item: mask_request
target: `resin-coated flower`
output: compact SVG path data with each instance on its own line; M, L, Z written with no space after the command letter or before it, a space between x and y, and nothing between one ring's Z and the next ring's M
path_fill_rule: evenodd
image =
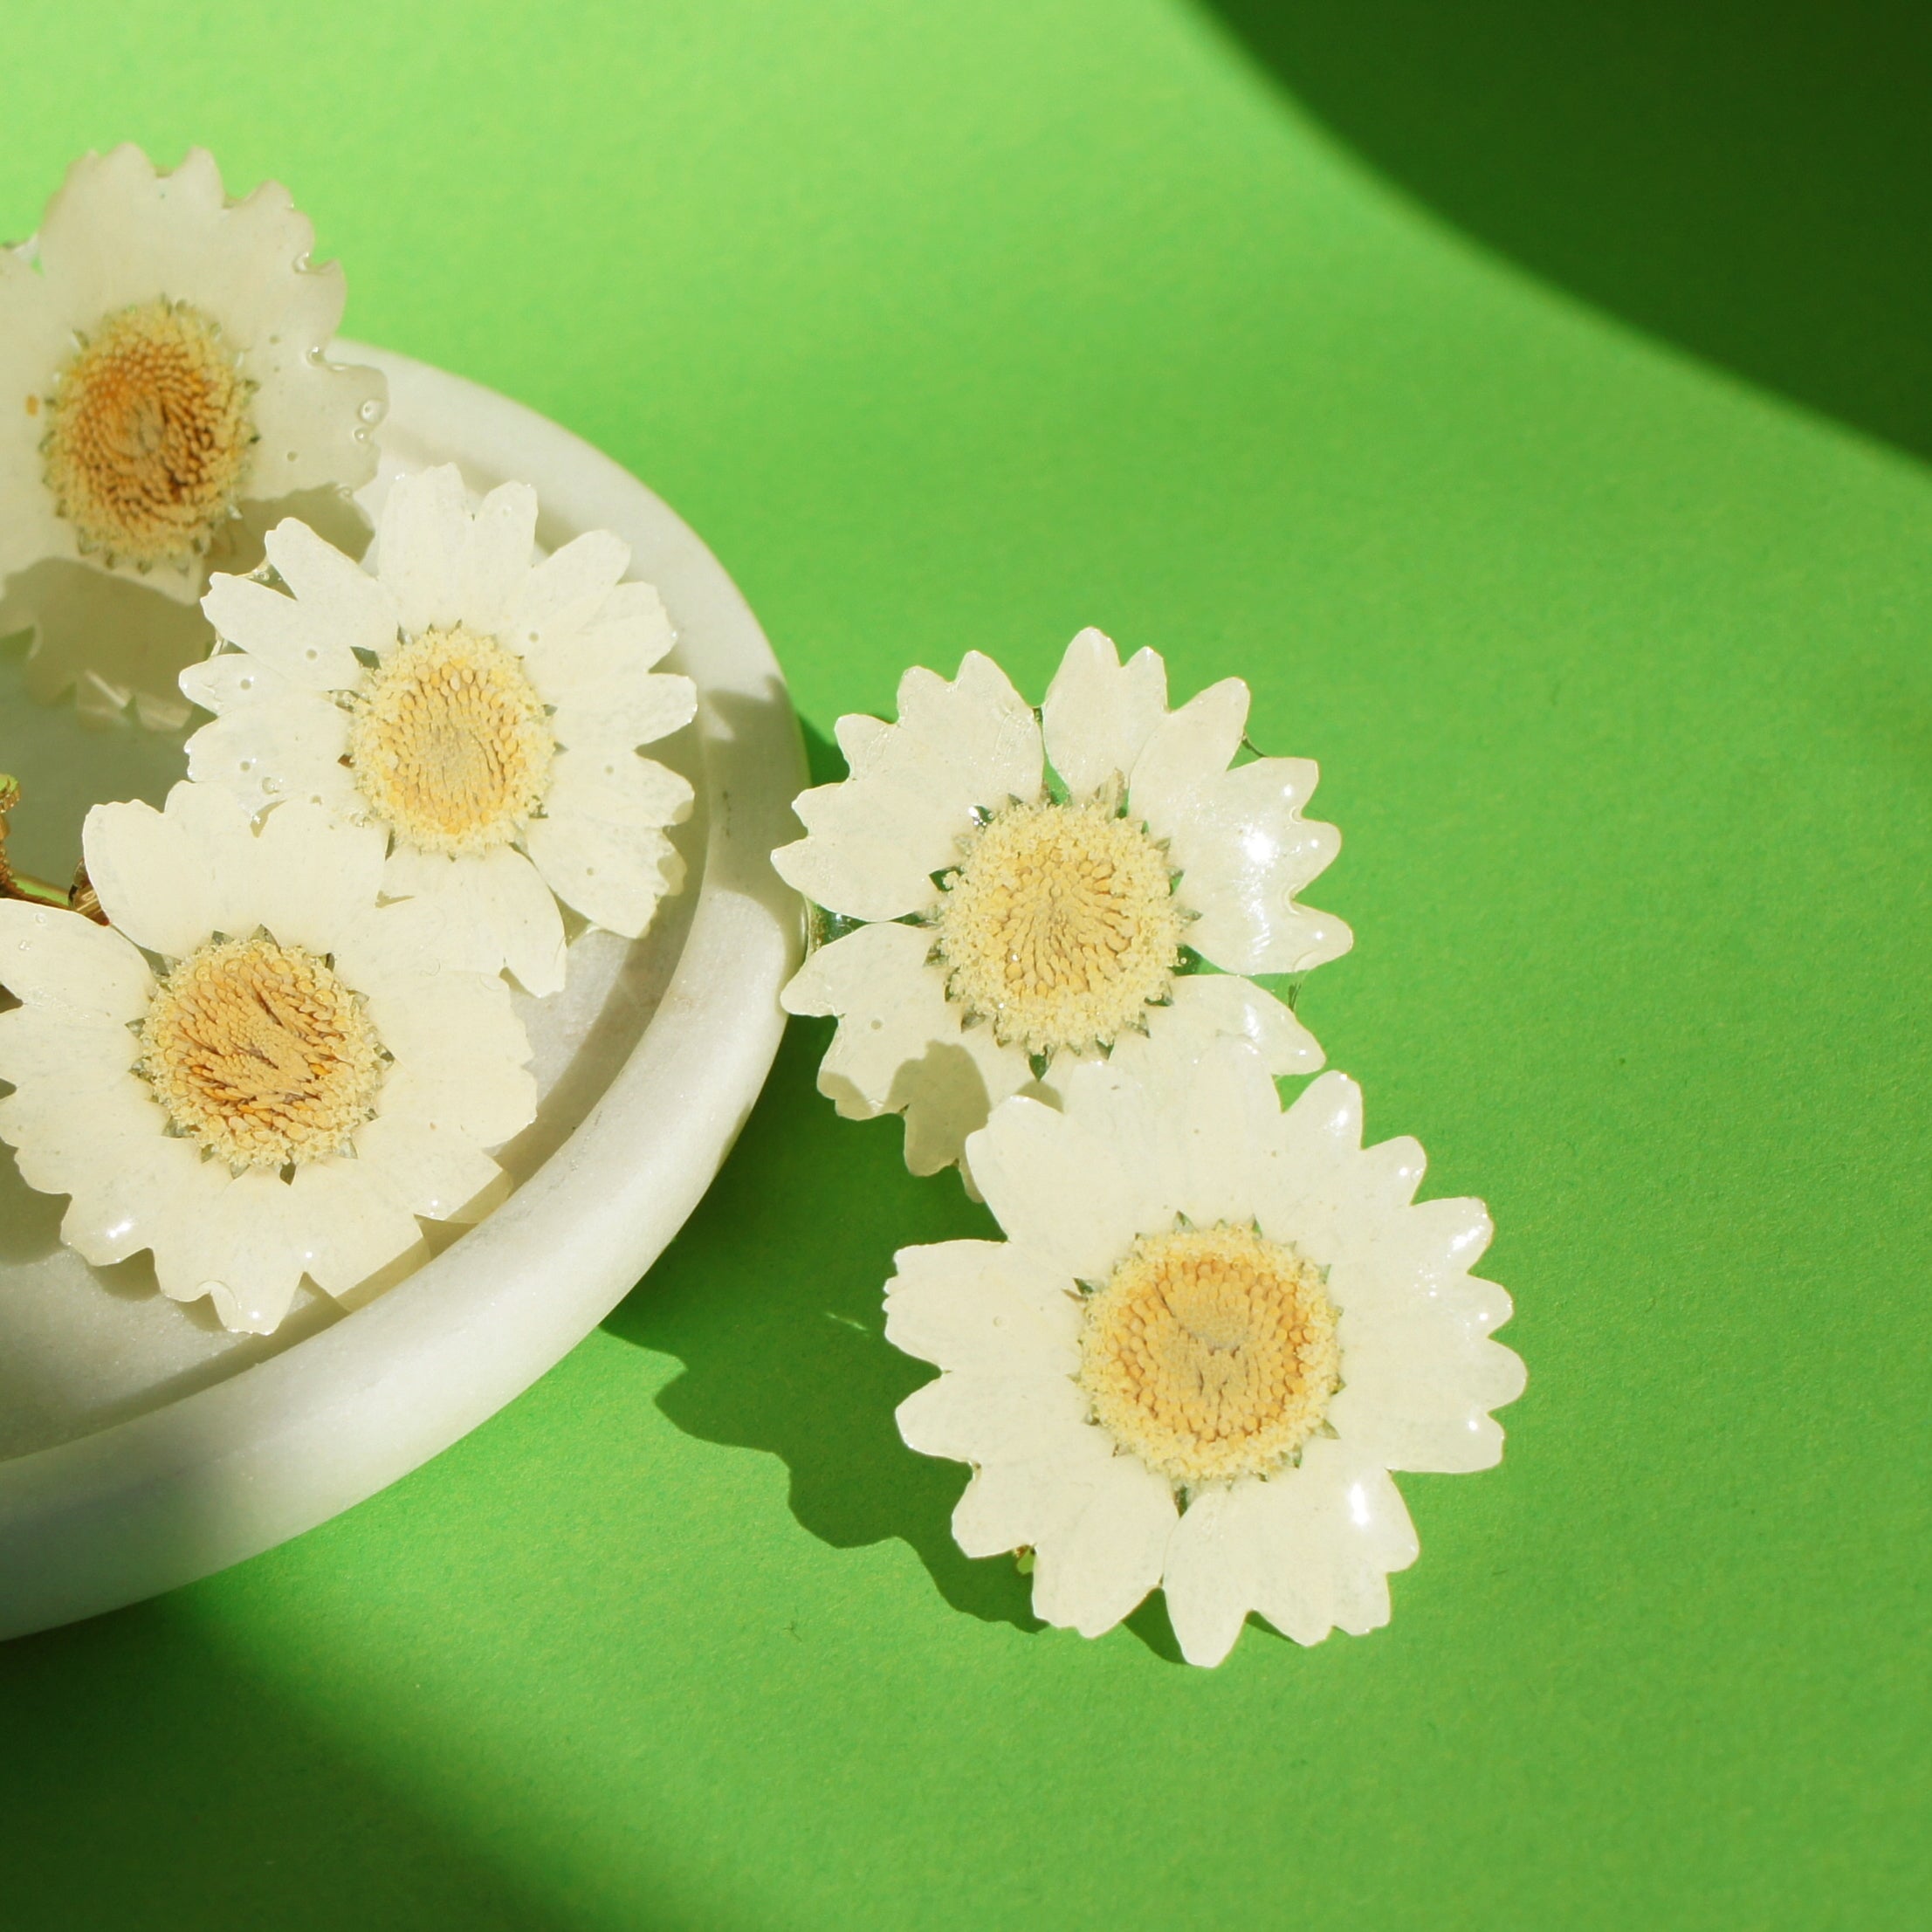
M1117 1062L1080 1068L1066 1083L1063 1111L1021 1097L999 1108L970 1148L972 1172L1008 1238L1005 1243L965 1241L901 1250L886 1299L888 1339L945 1372L899 1407L901 1434L913 1448L975 1466L952 1526L968 1555L1035 1551L1034 1608L1046 1621L1099 1635L1159 1585L1184 1654L1197 1665L1220 1662L1253 1609L1299 1643L1379 1626L1390 1615L1386 1575L1415 1559L1417 1539L1389 1470L1471 1471L1499 1461L1502 1437L1489 1413L1522 1392L1523 1364L1489 1334L1510 1316L1509 1296L1468 1274L1491 1235L1482 1204L1468 1199L1411 1204L1425 1162L1413 1139L1362 1147L1359 1090L1337 1072L1317 1079L1285 1114L1261 1062L1248 1046L1221 1040L1193 1065L1166 1061L1141 1080Z
M563 985L564 934L558 898L598 925L632 938L647 929L660 897L680 888L684 866L663 829L689 815L690 782L636 750L688 723L697 703L691 679L652 670L674 641L661 601L648 584L623 581L629 547L609 533L589 533L533 564L537 500L528 485L504 484L471 512L457 471L447 464L396 482L382 511L371 574L293 521L270 533L267 555L287 592L244 578L217 577L204 607L229 649L182 674L181 690L217 717L188 742L191 776L226 786L253 809L283 798L316 801L338 820L381 827L388 842L387 893L431 898L537 994Z
M810 835L773 855L781 876L822 908L863 925L815 952L782 994L792 1013L837 1015L841 1023L821 1069L820 1087L849 1118L904 1111L908 1165L924 1174L960 1159L965 1141L999 1103L1040 1078L1050 1091L1073 1063L1144 1035L1195 1048L1222 1033L1248 1039L1276 1074L1311 1071L1322 1052L1286 1006L1243 975L1297 973L1341 955L1351 942L1346 925L1295 902L1339 849L1334 828L1300 817L1317 775L1310 760L1267 758L1229 768L1241 746L1250 695L1240 679L1224 680L1170 712L1163 659L1145 650L1122 667L1112 643L1091 629L1074 639L1037 715L989 658L970 652L953 683L917 668L901 680L897 723L849 715L835 728L851 776L801 794L795 808Z
M213 159L196 149L170 174L159 174L138 149L127 146L75 162L31 241L0 252L0 573L10 575L45 559L67 559L142 581L189 605L203 595L207 554L249 500L268 500L323 486L358 487L375 473L372 424L381 414L386 387L378 371L330 363L323 355L340 318L346 289L339 266L310 265L313 228L277 183L229 203Z
M182 783L160 813L141 803L96 807L83 835L87 870L111 925L24 900L0 901L0 980L23 1004L0 1017L0 1075L17 1089L0 1106L0 1129L30 1186L72 1197L62 1234L91 1263L109 1265L150 1248L161 1289L177 1301L208 1296L229 1329L268 1333L282 1320L305 1274L327 1292L342 1296L409 1251L422 1238L416 1218L454 1219L499 1176L490 1153L533 1117L528 1045L501 975L462 958L434 909L423 902L380 904L384 842L375 830L334 825L313 804L279 806L255 832L245 808L219 788Z

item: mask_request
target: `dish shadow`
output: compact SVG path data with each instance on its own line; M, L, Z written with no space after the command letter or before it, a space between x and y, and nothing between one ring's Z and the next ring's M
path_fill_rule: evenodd
M1594 7L1555 7L1533 0L1194 0L1225 26L1279 85L1382 174L1474 237L1628 322L1923 459L1932 456L1932 253L1922 243L1932 217L1932 155L1924 103L1932 87L1932 10L1898 0L1821 7L1802 0L1606 0Z
M474 1932L560 1932L581 1920L540 1900L498 1862L488 1843L453 1833L327 1739L175 1604L151 1604L0 1646L0 1915L9 1932L79 1932L107 1927L282 1928L285 1932L458 1927Z

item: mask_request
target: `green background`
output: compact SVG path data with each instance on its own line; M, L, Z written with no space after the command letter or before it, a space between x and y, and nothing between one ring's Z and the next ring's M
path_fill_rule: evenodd
M898 670L987 649L1035 692L1080 624L1165 651L1179 695L1234 670L1253 683L1259 744L1319 759L1344 853L1313 896L1360 935L1305 991L1303 1015L1366 1092L1372 1135L1416 1132L1434 1156L1427 1191L1485 1195L1530 1379L1499 1472L1403 1481L1424 1545L1385 1632L1303 1651L1255 1626L1215 1674L1179 1666L1158 1603L1097 1644L1034 1626L1012 1567L959 1558L945 1528L964 1472L902 1451L890 1409L926 1372L883 1344L877 1302L893 1248L982 1229L954 1180L911 1181L891 1124L846 1126L811 1091L822 1032L795 1028L731 1165L671 1251L603 1330L492 1424L388 1493L294 1544L162 1601L0 1649L0 1925L39 1927L1897 1926L1927 1888L1927 873L1932 765L1932 381L1923 24L1886 9L1442 6L1125 0L471 6L348 0L321 9L143 1L6 10L0 231L25 234L72 153L134 137L165 162L206 142L237 187L282 177L350 272L349 329L520 396L617 456L697 524L761 613L809 725L890 705Z

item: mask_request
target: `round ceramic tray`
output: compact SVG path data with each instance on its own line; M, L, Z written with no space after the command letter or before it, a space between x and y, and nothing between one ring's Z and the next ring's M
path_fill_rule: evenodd
M399 473L453 459L477 492L514 477L534 485L544 512L539 539L551 548L588 528L613 529L633 545L633 574L657 585L679 636L670 667L692 675L701 693L696 725L650 751L693 779L698 805L675 836L690 866L687 886L640 942L588 932L573 944L569 987L552 1001L518 1000L536 1053L538 1118L500 1157L516 1185L505 1201L404 1279L347 1311L309 1291L275 1337L228 1336L203 1303L178 1306L158 1296L145 1255L115 1269L90 1269L57 1240L63 1200L31 1194L0 1153L0 1638L48 1626L128 1603L203 1576L299 1533L390 1483L489 1417L586 1336L648 1269L706 1190L763 1084L782 1026L775 994L797 959L798 905L769 870L768 851L792 835L787 806L804 780L801 740L780 671L754 618L714 557L659 498L595 450L515 402L409 360L347 343L337 353L383 368L391 387L382 471L366 498L371 507Z

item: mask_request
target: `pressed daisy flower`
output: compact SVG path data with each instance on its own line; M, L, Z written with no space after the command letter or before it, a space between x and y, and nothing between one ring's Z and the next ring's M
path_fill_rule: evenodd
M182 691L217 717L188 741L191 776L226 786L253 809L283 798L315 801L338 820L380 828L387 845L386 893L430 898L534 994L551 994L564 983L564 934L558 898L595 925L631 938L647 929L660 897L680 888L684 865L663 829L688 815L693 794L688 780L637 752L692 718L697 696L691 679L651 670L674 641L662 603L649 584L622 581L629 547L609 533L589 533L533 564L537 498L526 485L504 484L471 512L457 470L447 464L396 482L381 514L372 571L366 571L297 521L282 523L268 536L268 560L287 592L246 578L217 577L204 607L229 649L182 674Z
M842 921L863 922L813 952L781 996L788 1011L840 1018L818 1084L848 1118L904 1112L907 1165L921 1174L951 1165L994 1106L1037 1079L1050 1091L1075 1063L1149 1035L1178 1049L1225 1034L1247 1038L1276 1074L1307 1072L1321 1065L1321 1049L1285 1005L1244 975L1298 973L1341 955L1352 941L1345 925L1294 899L1339 849L1336 829L1299 816L1318 774L1310 760L1267 758L1229 768L1243 745L1248 687L1229 678L1170 712L1163 659L1145 650L1123 668L1109 639L1091 629L1075 638L1036 715L989 658L969 652L953 683L917 668L901 680L897 724L849 715L835 728L851 776L802 794L794 808L810 835L773 854L780 876Z
M1252 1609L1299 1643L1379 1627L1390 1615L1386 1574L1414 1561L1417 1538L1389 1470L1475 1471L1500 1460L1502 1432L1489 1413L1523 1391L1520 1358L1487 1337L1511 1314L1504 1291L1469 1275L1492 1232L1482 1203L1468 1199L1411 1204L1425 1161L1410 1138L1362 1147L1359 1090L1337 1072L1317 1079L1284 1115L1262 1062L1245 1044L1216 1041L1193 1065L1165 1060L1143 1081L1117 1062L1082 1067L1065 1084L1063 1111L1021 1097L1000 1107L970 1147L972 1171L1007 1238L902 1249L886 1298L888 1339L945 1372L899 1407L900 1431L914 1449L971 1463L976 1471L952 1521L968 1555L1033 1550L1035 1611L1047 1621L1097 1636L1159 1585L1184 1654L1197 1665L1221 1661Z
M218 788L182 783L159 812L141 803L97 806L84 828L86 866L109 925L22 898L0 902L0 980L23 1004L0 1017L0 1075L16 1089L0 1105L0 1129L30 1186L71 1196L62 1236L90 1262L105 1266L149 1248L162 1290L178 1301L207 1296L230 1330L272 1332L306 1275L330 1295L346 1295L419 1241L418 1217L455 1219L499 1175L489 1153L534 1116L528 1046L502 977L457 955L434 911L415 902L380 904L383 842L376 831L333 825L312 804L278 807L255 833L245 808Z
M313 228L277 183L230 203L212 158L195 149L172 174L159 174L136 148L127 146L75 162L32 240L0 252L0 571L10 578L45 560L73 562L149 587L191 607L206 587L210 555L244 548L244 506L319 489L356 488L375 474L373 426L382 412L386 385L378 371L330 363L324 353L341 316L345 289L339 266L310 265ZM86 681L93 665L72 659L79 630L70 625L41 657L40 679L101 698ZM37 619L59 601L57 584L38 583L13 610ZM147 693L164 714L175 694L163 688ZM165 654L170 626L156 626ZM110 673L103 686L127 689Z

